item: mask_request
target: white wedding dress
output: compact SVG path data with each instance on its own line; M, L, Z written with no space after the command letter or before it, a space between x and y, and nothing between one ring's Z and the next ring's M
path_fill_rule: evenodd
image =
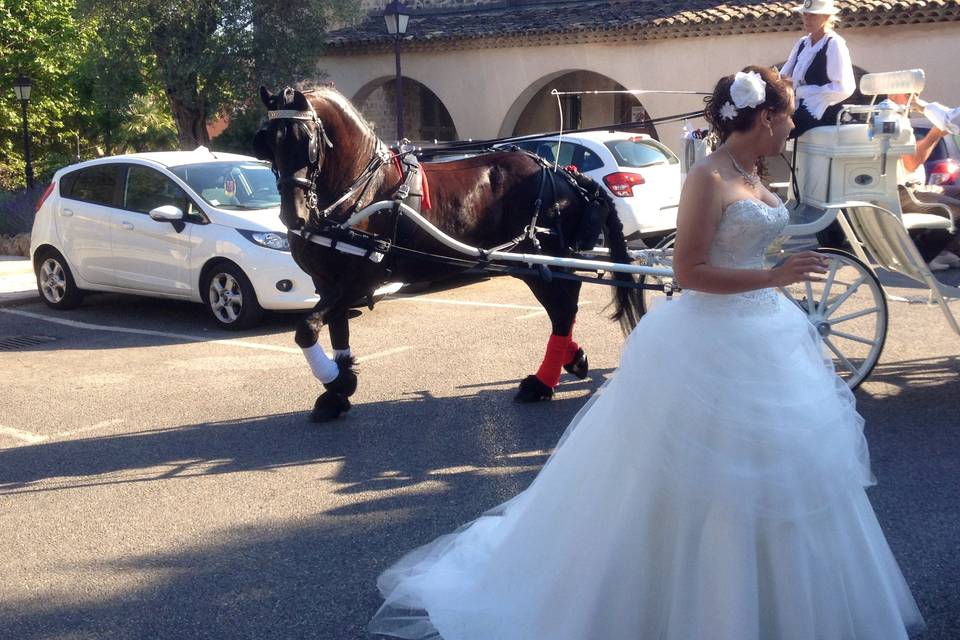
M797 307L770 288L731 296L688 291L650 311L627 339L618 372L582 407L544 468L524 492L464 527L408 554L377 580L385 602L370 624L371 632L404 639L483 640L890 640L907 638L907 629L922 628L923 621L863 489L872 482L862 419L856 412L853 395L835 374L817 334ZM710 252L710 264L724 267L762 269L765 249L787 224L787 209L741 199L725 209Z

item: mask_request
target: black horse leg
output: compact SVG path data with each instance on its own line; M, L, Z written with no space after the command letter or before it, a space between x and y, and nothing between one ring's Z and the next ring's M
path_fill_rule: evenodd
M348 350L331 360L318 343L319 330L323 327L324 313L317 308L297 325L295 340L302 350L315 376L327 390L318 397L309 420L316 422L325 422L335 419L350 409L348 397L355 392L357 385L357 377L353 367L353 359ZM346 315L343 314L343 326L338 329L338 335L349 335L346 326Z
M552 331L547 343L546 352L537 373L526 377L521 383L514 400L521 402L531 402L550 399L553 394L553 390L559 383L561 367L581 379L587 376L588 368L587 359L583 351L572 339L572 331L578 308L578 301L581 282L556 280L549 282L538 279L531 279L526 282L536 298L544 307L551 322Z

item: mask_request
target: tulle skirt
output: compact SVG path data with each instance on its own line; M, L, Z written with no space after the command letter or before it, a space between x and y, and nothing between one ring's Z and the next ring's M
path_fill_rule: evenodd
M922 627L922 619L863 490L872 481L862 419L856 412L852 394L834 372L817 335L800 311L772 291L737 296L718 296L689 292L652 310L627 339L618 372L580 410L540 474L524 492L456 531L410 553L381 575L377 584L386 601L369 626L372 632L401 639L486 640L881 640L907 638L907 629Z

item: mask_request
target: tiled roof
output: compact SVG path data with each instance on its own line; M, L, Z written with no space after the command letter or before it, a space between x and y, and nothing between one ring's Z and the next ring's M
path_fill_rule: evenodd
M799 19L790 9L800 2L712 2L708 0L506 0L501 3L454 10L429 9L412 12L403 50L458 48L483 48L588 42L611 42L764 32L798 31L801 27ZM960 0L837 0L842 28L960 21ZM386 35L382 14L374 11L354 26L330 32L326 39L328 55L387 50L393 41Z

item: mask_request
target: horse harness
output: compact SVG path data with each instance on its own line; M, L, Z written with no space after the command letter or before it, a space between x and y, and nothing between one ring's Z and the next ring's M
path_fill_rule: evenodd
M402 216L401 202L420 212L423 195L420 163L412 151L391 150L378 140L376 149L367 165L341 196L323 210L318 209L317 180L320 174L320 145L332 149L334 145L327 135L322 122L312 107L306 111L280 109L267 111L268 120L291 120L313 124L314 128L304 125L308 138L308 170L306 178L297 177L292 174L281 175L272 162L278 188L288 184L304 190L309 219L301 228L288 230L305 240L335 249L340 242L350 245L366 258L379 262L393 249L405 250L402 245L410 240L417 229L416 225ZM519 151L534 159L541 167L539 188L530 222L520 235L501 245L481 251L481 264L487 263L486 254L496 251L510 251L528 239L537 254L541 253L540 236L556 236L560 246L572 252L593 247L605 220L598 192L592 194L585 189L566 171L558 172L540 157L512 146L511 151ZM394 202L394 231L391 239L355 229L342 227L329 217L339 206L356 194L357 198L345 212L348 219L366 197L378 171L390 161L396 162L401 178L400 185L391 197ZM571 243L566 242L562 228L556 181L558 173L564 178L585 203L586 211ZM545 210L553 212L548 217L551 227L539 226L540 217ZM422 257L443 262L462 260L419 253Z

